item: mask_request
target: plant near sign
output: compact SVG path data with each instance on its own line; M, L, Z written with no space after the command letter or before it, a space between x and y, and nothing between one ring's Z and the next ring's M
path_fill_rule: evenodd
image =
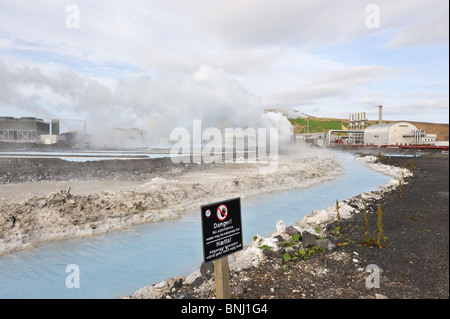
M309 249L305 249L301 248L296 252L292 255L288 253L287 252L283 254L283 260L285 264L279 268L283 270L288 270L291 265L290 261L291 262L300 259L300 260L307 261L312 256L317 254L324 253L325 251L322 247L318 246L314 246Z
M294 244L298 243L298 242L300 238L300 234L296 234L294 235L290 238L291 239L287 241L283 241L281 245L285 247L289 247L294 245Z
M319 246L314 246L309 249L300 248L295 251L290 253L286 252L283 254L283 258L284 264L279 269L285 270L289 269L292 261L301 260L306 261L312 256L316 254L326 252L323 248ZM300 234L295 234L288 240L284 241L279 244L283 247L291 247L299 243L300 239Z
M273 248L274 247L269 246L265 244L266 245L262 245L258 247L258 248L262 250L267 250L265 249L269 250Z

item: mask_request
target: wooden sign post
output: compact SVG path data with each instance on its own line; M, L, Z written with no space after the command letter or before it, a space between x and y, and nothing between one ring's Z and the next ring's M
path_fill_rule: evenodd
M228 255L234 253L243 249L240 202L240 198L236 198L230 200L201 206L204 263L214 261L215 274L216 294L216 299L229 299L231 295L230 291Z
M229 269L228 256L226 256L221 258L214 261L215 276L216 294L216 299L230 299L231 297L229 278Z

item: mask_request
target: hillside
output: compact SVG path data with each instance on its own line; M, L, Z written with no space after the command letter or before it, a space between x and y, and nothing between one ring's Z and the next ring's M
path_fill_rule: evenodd
M344 129L348 128L349 123L349 119L322 118L310 116L309 119L309 133L320 132L325 132L334 129ZM427 134L437 134L437 140L442 141L449 140L449 124L443 124L423 122L406 121L416 126L420 129L424 129ZM292 119L288 119L294 127L296 133L307 133L307 120L304 118L300 118ZM369 125L377 124L379 122L376 120L368 120ZM386 123L398 122L402 121L391 121L387 120Z

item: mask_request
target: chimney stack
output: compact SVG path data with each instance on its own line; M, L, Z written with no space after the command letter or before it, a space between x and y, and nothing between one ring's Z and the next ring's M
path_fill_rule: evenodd
M382 124L382 105L380 105L379 108L379 124Z

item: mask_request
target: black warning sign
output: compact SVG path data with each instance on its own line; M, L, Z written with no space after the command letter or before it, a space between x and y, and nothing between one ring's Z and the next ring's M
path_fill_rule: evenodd
M228 200L201 206L202 230L203 239L204 261L208 262L225 256L234 253L243 249L240 198L236 198Z

